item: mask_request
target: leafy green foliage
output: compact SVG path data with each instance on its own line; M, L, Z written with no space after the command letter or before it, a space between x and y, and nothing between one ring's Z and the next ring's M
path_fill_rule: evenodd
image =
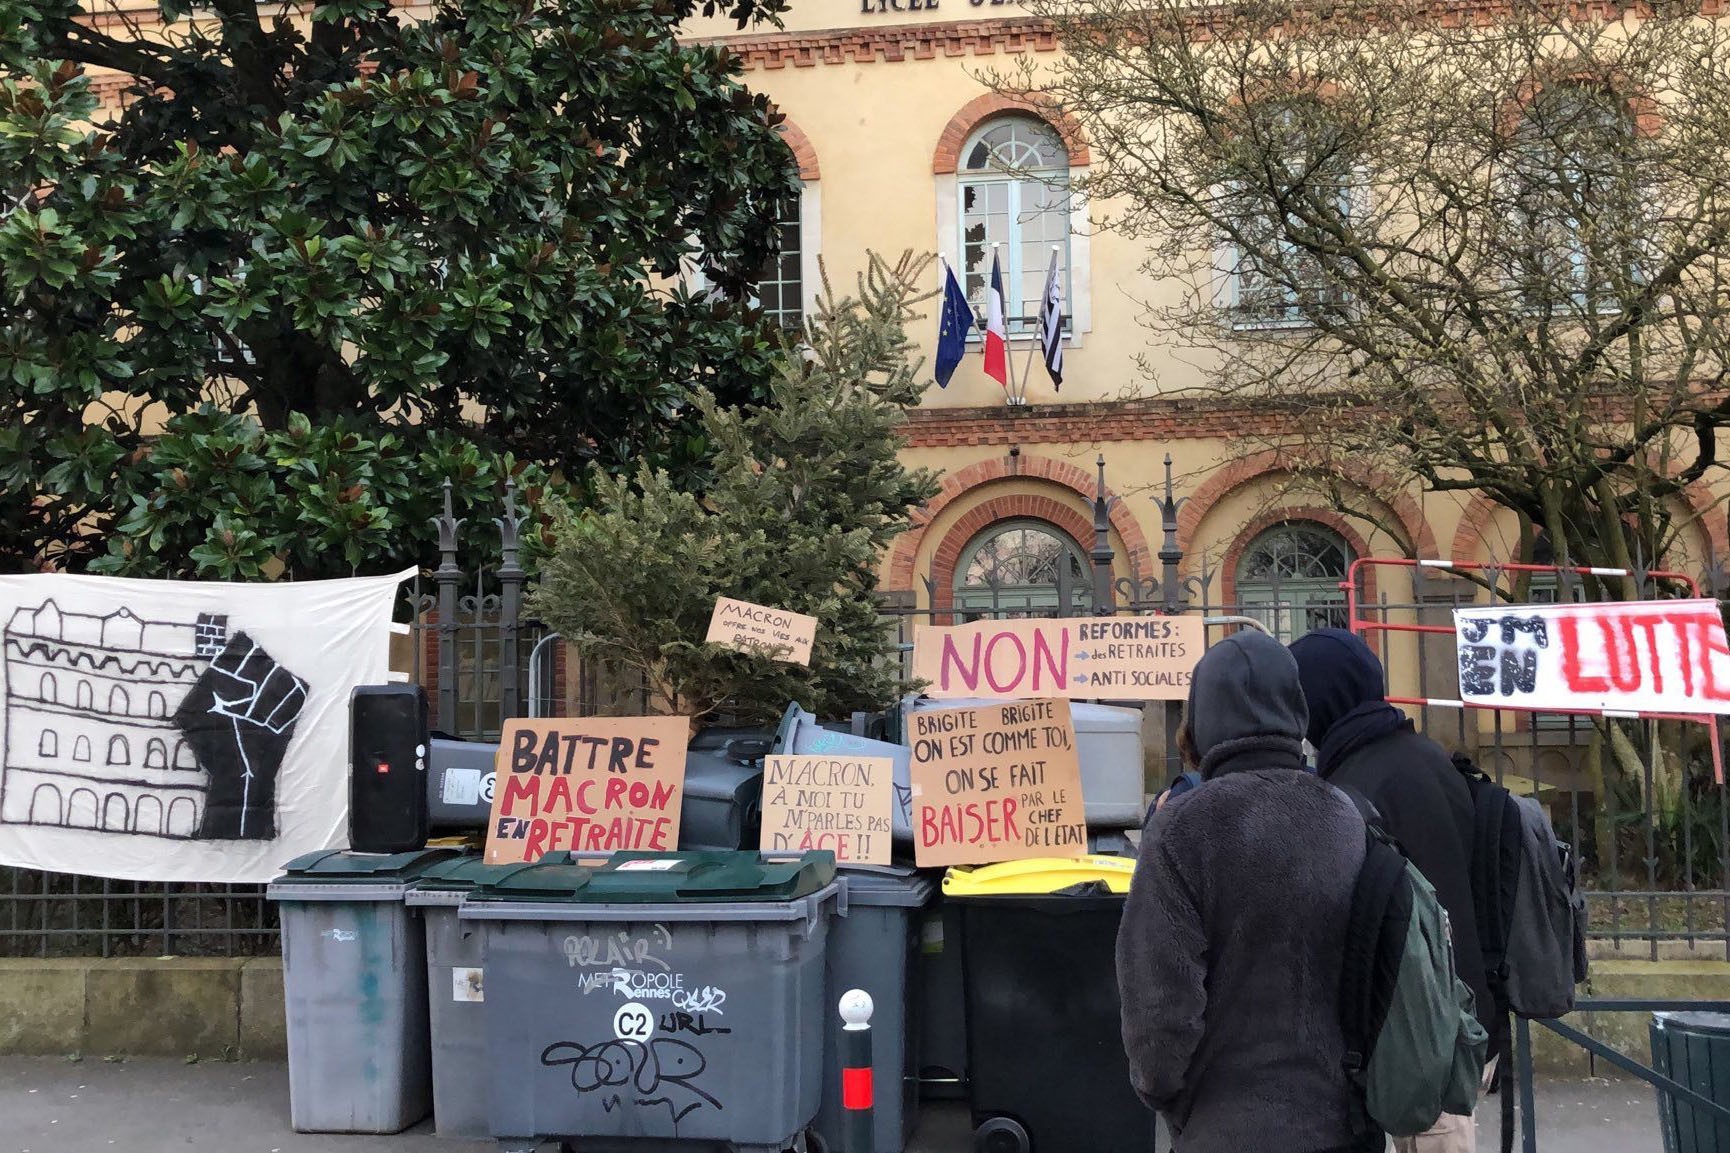
M715 447L714 477L701 497L682 491L666 471L645 466L632 478L600 478L591 509L557 513L552 546L530 609L583 653L643 673L656 708L702 718L724 705L747 718L771 718L795 698L824 716L887 706L904 685L875 597L881 550L907 526L908 512L937 493L932 474L906 469L898 459L905 410L918 402L923 386L904 326L914 317L914 288L927 263L904 256L893 268L874 255L856 296L837 300L827 284L798 349L788 350L762 407L744 410L704 395L698 403L705 434ZM702 643L716 600L722 595L814 616L820 621L810 668Z
M707 475L695 391L747 406L764 394L778 342L748 292L773 243L772 204L798 183L771 104L739 84L737 63L718 48L676 42L679 22L715 0L441 0L425 20L407 21L381 0L317 3L309 29L238 0L163 5L164 31L90 26L79 0L0 0L0 519L0 572L49 564L130 573L257 577L284 565L297 576L393 566L424 555L431 532L422 514L447 462L469 469L460 489L528 462L567 478L628 472L645 462L687 486ZM124 114L106 120L85 68L117 69L132 88ZM730 12L743 25L779 10L779 0L741 0ZM708 286L700 296L682 287L695 266Z

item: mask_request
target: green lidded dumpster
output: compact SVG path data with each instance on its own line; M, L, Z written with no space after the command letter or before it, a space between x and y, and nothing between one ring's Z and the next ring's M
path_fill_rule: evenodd
M299 1132L395 1133L421 1121L431 1109L430 1052L423 924L404 904L404 892L421 871L453 853L447 849L426 849L394 854L370 854L333 850L296 857L266 892L280 907L292 1127Z
M860 988L871 996L876 1010L871 1018L874 1095L872 1153L903 1153L916 1121L919 1098L919 1024L916 979L922 910L931 896L933 883L906 866L850 866L843 870L847 896L846 915L833 921L828 944L828 1028L825 1032L823 1102L815 1125L827 1148L840 1153L845 1117L840 1095L842 1066L836 1008L843 993Z
M975 868L953 867L944 875L943 892L959 916L964 975L969 1095L978 1153L1142 1153L1153 1149L1156 1119L1133 1092L1121 1036L1121 1010L1115 965L1115 941L1135 861L1126 857L1092 856L1075 859L1031 859Z
M474 886L530 866L521 863L487 864L481 856L472 854L436 862L424 870L404 896L405 906L419 909L424 920L426 977L428 989L433 1115L438 1136L481 1139L488 1136L486 1049L484 1031L484 961L479 924L459 921L458 907Z
M477 888L458 910L460 919L484 924L487 989L485 1010L492 1132L507 1150L554 1138L658 1147L670 1141L701 1141L752 1153L779 1153L794 1143L817 1115L822 1092L826 949L832 916L844 910L832 853L818 851L778 860L739 852L617 853L603 862L538 864Z
M1668 1012L1655 1014L1650 1030L1654 1070L1713 1102L1730 1106L1730 1014L1710 1012ZM1730 1153L1730 1122L1720 1121L1685 1101L1658 1090L1659 1119L1665 1153Z

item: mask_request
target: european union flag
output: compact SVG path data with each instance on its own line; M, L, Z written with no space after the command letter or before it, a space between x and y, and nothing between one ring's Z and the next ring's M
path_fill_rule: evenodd
M946 387L956 368L964 359L967 333L975 326L974 314L953 268L945 264L946 281L940 319L940 328L934 368L936 380L940 387Z

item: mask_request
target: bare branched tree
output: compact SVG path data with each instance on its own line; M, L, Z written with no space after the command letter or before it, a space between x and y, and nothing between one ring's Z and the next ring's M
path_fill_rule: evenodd
M1101 227L1144 244L1156 288L1146 312L1157 339L1206 352L1200 393L1290 416L1274 443L1325 492L1372 469L1429 492L1478 492L1519 516L1527 551L1540 531L1561 562L1634 568L1663 558L1693 517L1680 495L1723 469L1716 438L1730 417L1726 266L1730 248L1730 26L1689 6L1630 9L1511 0L1468 5L1432 0L1251 0L1208 7L1185 0L1026 0L1026 7L1055 26L1066 49L1059 60L988 77L996 89L1057 106L1085 130L1095 161L1077 183ZM1612 582L1594 595L1630 596L1633 587Z

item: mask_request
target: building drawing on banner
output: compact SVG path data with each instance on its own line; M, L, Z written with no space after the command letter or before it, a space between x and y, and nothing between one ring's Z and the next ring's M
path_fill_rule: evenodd
M184 713L213 684L232 684L233 672L212 676L238 640L249 655L248 681L277 686L269 723L283 746L305 701L305 684L277 666L242 634L230 637L227 616L201 613L188 622L146 620L125 608L103 615L67 612L51 599L33 608L18 607L4 627L5 731L0 766L0 823L65 827L175 838L261 835L227 830L245 818L224 821L225 833L212 833L208 810L214 782L218 795L254 795L273 806L275 773L282 752L248 765L240 723L246 715L234 692L216 700L213 719L233 727L232 756L207 741ZM251 822L272 831L275 820ZM250 788L262 776L268 787Z

